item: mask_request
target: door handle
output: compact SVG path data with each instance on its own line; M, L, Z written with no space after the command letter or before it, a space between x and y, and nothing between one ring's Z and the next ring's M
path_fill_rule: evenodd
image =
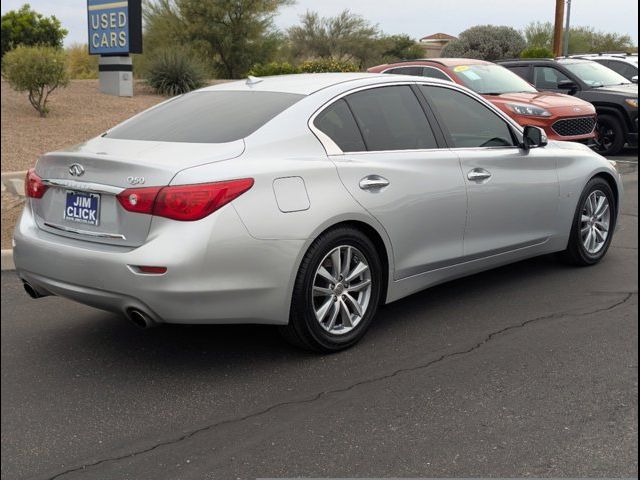
M364 178L360 181L359 185L362 190L379 190L389 186L390 182L383 177L376 175L371 175Z
M471 181L479 182L490 179L493 176L490 172L482 168L475 168L468 172L467 177Z

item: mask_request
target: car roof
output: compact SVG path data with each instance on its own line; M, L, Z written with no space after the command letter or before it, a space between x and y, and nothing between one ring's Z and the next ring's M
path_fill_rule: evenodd
M492 64L490 62L482 60L462 58L441 58L426 58L407 60L391 63L379 65L371 68L400 68L404 66L427 65L435 63L448 67L452 67L462 65L469 65L476 64L481 65Z
M568 58L579 59L584 59L596 61L600 59L601 60L608 60L624 62L629 64L636 65L638 61L638 57L634 55L618 54L575 54L577 55L572 55Z
M302 74L283 75L260 77L250 77L247 79L219 84L203 88L199 91L262 91L288 93L305 95L309 95L315 92L338 84L360 80L377 78L382 74L370 73L361 73L324 73Z

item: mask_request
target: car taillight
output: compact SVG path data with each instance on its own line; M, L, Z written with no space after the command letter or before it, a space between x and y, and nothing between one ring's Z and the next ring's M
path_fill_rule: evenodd
M42 180L35 172L35 168L30 168L27 173L25 180L25 195L30 198L41 198L44 194L48 187L44 184Z
M209 215L249 190L254 184L254 179L242 179L230 181L201 184L160 187L152 187L128 189L117 195L120 204L128 211L155 215L181 221L192 221L201 219Z

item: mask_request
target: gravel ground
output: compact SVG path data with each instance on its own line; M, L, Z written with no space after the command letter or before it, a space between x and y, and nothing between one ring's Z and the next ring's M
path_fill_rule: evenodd
M95 136L136 113L161 101L164 97L151 94L142 83L136 85L134 97L130 98L110 96L99 93L97 80L73 80L68 87L51 94L49 104L50 112L47 118L42 119L29 103L26 94L14 91L5 81L1 81L1 167L3 172L25 170L33 166L39 155L84 141Z

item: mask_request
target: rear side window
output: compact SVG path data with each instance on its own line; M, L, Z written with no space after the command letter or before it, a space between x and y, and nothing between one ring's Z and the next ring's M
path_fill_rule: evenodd
M397 74L417 76L421 76L422 74L422 67L416 67L400 67L389 70L384 73L393 74Z
M440 87L420 86L425 95L438 114L439 119L447 129L456 148L509 147L515 145L511 130L506 122L495 113L481 103L467 95L455 90Z
M249 91L197 91L176 98L160 106L142 113L129 121L115 127L106 134L108 138L151 141L203 143L222 143L234 141L248 136L277 115L305 96L301 95L277 92Z
M432 67L424 67L423 74L423 76L439 79L441 80L452 81L450 77L442 71L440 69Z
M426 149L437 148L435 137L428 123L427 118L415 95L409 86L391 86L387 87L372 88L349 95L346 99L362 133L367 150L374 151L420 149Z
M319 114L314 121L314 125L333 140L343 152L353 152L366 150L361 134L346 102L341 98Z

